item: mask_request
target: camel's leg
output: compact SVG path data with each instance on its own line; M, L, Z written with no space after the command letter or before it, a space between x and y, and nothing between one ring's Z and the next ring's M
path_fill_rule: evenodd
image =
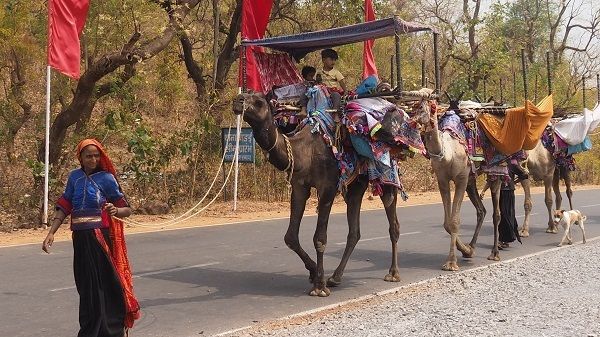
M397 216L397 203L398 189L395 187L386 185L383 189L383 194L381 197L386 213L389 225L389 236L390 234L392 257L389 272L384 278L385 281L390 282L400 282L400 277L398 263L398 249L397 245L400 233L400 225Z
M531 186L531 182L529 179L521 180L521 185L524 191L524 205L525 217L523 221L523 224L519 233L521 237L529 237L529 228L530 214L532 209Z
M291 203L291 210L289 226L284 238L286 245L298 255L304 263L305 267L309 272L309 278L312 283L317 273L317 268L316 264L302 248L299 241L299 229L301 221L305 208L306 202L310 195L310 187L299 185L292 186Z
M474 253L475 246L486 214L486 210L484 205L481 199L478 194L476 180L476 176L470 174L469 180L466 191L473 205L476 209L477 215L477 223L473 237L469 244L473 249ZM467 258L471 258L473 254L467 255L463 254L463 257Z
M452 216L451 211L451 205L450 182L446 180L438 178L438 185L444 208L444 229L451 235L450 246L449 254L446 261L442 266L442 270L453 271L459 270L455 253L456 247L456 237L452 235L451 226L450 224Z
M553 221L552 209L553 205L552 192L552 180L547 178L544 181L545 199L544 199L548 214L548 228L546 229L546 233L556 233L559 231L558 230Z
M335 184L333 187L327 187L319 190L319 203L318 201L319 211L317 221L317 225L313 239L317 257L317 271L316 276L313 280L313 288L308 294L312 296L326 297L330 295L330 290L326 287L323 258L327 243L327 230L328 222L331 210L336 193L337 193Z
M452 201L452 218L450 223L451 235L455 237L456 246L459 251L465 256L470 257L473 253L473 248L463 243L459 236L460 226L460 213L462 204L466 190L469 178L468 175L464 176L459 176L455 182L455 190L454 197Z
M353 183L348 186L348 190L345 196L345 200L347 204L347 218L349 229L346 245L342 258L339 265L331 277L327 281L327 285L331 287L338 286L341 282L342 277L348 260L360 238L360 210L364 194L368 186L368 179L359 176Z
M500 221L501 214L500 213L500 192L501 182L500 178L499 178L491 182L490 189L492 193L493 215L494 239L493 246L491 254L488 258L488 260L500 261L498 245L499 241L498 240L499 234L498 229Z
M566 187L566 194L569 201L569 205L571 210L574 210L572 200L573 193L571 183L571 179L570 171L566 168L564 168L564 174L563 176Z
M562 196L560 190L560 176L561 178L560 171L560 170L557 166L554 171L552 183L552 188L555 195L555 201L556 209L562 209Z

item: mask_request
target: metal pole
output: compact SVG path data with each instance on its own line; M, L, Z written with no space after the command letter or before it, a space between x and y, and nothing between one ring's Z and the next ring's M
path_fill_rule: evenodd
M600 103L600 74L598 74L596 75L597 85L596 89L597 91L597 103Z
M526 63L525 56L525 51L523 47L521 50L522 75L523 80L524 96L524 101L526 101L528 97L527 77Z
M539 75L536 70L534 86L534 102L537 102L538 100L538 83Z
M553 93L551 70L550 52L548 50L546 53L546 63L547 77L548 93L549 95Z
M421 84L422 88L425 88L427 86L426 79L426 73L425 66L426 68L426 63L425 59L422 59L421 62Z
M483 97L484 95L483 99L486 103L487 101L487 76L484 75L483 82L483 88L484 86L483 91L484 89Z
M390 84L393 89L395 86L394 68L394 63L395 65L394 58L395 60L395 55L391 55L390 58Z
M395 49L396 53L395 58L397 87L398 87L401 92L403 89L402 77L401 72L401 64L400 43L400 37L398 33L396 31L395 38Z
M513 106L517 107L516 106L516 72L513 67L512 73L513 81Z
M49 149L50 145L49 140L50 134L50 121L51 117L50 110L51 77L51 68L48 64L47 69L46 105L45 128L45 142L44 165L44 189L43 212L43 224L48 226L48 211L49 189Z
M439 94L441 90L441 83L440 66L439 62L438 43L439 36L438 32L433 34L434 61L435 83L435 91L438 95Z
M504 104L504 94L503 79L501 76L499 81L500 91L500 103L503 104Z
M586 82L585 75L583 75L582 78L582 88L583 104L583 108L587 107L586 106Z

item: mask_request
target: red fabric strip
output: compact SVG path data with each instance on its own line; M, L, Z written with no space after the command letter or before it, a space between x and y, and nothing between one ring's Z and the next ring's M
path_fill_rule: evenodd
M242 5L242 28L241 26L242 39L256 39L263 38L269 19L273 0L245 0ZM254 56L253 51L263 49L256 47L246 47L246 88L255 91L261 91L261 86L260 77ZM241 63L240 62L239 87L243 87L243 76Z
M362 78L364 79L372 75L376 75L378 74L373 53L373 48L374 40L369 40L364 42L363 55L363 71ZM375 15L372 0L365 0L365 22L371 21L375 21Z
M67 215L71 214L72 210L72 206L71 202L66 199L62 196L57 200L56 204L57 206L58 207Z
M110 258L114 268L119 278L123 291L126 312L124 326L128 328L132 328L135 320L139 319L141 315L139 304L133 292L132 275L128 259L123 230L123 223L117 220L113 220L109 228L110 238L112 242L113 250L111 252L100 229L95 229L95 236L102 247Z

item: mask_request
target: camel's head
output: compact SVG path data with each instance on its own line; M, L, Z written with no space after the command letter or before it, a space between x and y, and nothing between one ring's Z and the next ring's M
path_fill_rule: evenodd
M413 114L413 119L419 124L425 126L429 125L432 121L432 120L436 118L435 115L436 111L432 107L429 101L425 99L421 99L421 100L415 103L412 108Z
M268 103L262 94L240 94L233 100L233 110L235 114L242 114L245 121L249 123L263 121L267 120L271 115L270 107Z

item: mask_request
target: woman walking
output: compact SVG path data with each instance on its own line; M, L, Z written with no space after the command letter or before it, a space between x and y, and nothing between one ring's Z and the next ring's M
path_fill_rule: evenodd
M43 243L42 249L48 254L54 240L54 235L67 215L71 215L71 225L74 253L73 267L76 287L80 297L79 314L80 329L77 337L123 337L133 325L134 321L140 317L139 304L133 293L132 278L123 232L123 223L115 218L128 217L131 213L131 209L115 177L116 172L112 163L100 143L92 139L87 139L80 142L77 148L77 154L81 167L72 171L69 175L64 194L57 202L56 209L49 232Z

